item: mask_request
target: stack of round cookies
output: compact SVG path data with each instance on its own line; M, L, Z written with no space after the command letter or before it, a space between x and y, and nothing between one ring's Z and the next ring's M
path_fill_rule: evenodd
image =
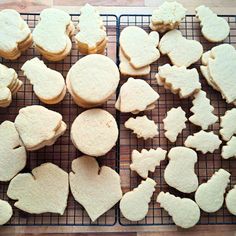
M103 55L93 54L84 57L74 64L69 71L67 75L66 81L68 90L72 97L75 103L80 106L85 108L89 108L97 106L106 102L115 92L119 82L120 78L119 70L114 62L109 58Z
M6 59L14 60L18 58L21 54L24 51L31 46L32 42L32 37L31 32L28 26L17 11L11 9L7 9L0 12L0 56Z
M71 52L72 44L70 38L74 32L74 26L72 22L69 14L61 10L49 8L42 11L40 15L40 21L36 26L33 32L33 38L35 45L36 49L47 59L51 61L57 61L62 60Z

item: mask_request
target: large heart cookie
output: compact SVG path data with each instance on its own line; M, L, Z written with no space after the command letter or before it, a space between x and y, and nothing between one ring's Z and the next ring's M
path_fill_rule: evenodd
M13 123L9 121L4 121L0 126L0 177L0 181L8 181L12 179L15 175L25 167L26 163L26 153L25 149L22 145L20 138Z
M37 167L32 170L32 174L28 173L19 174L11 180L7 192L8 197L12 199L17 200L14 205L16 207L24 211L34 214L39 214L48 212L53 213L60 213L62 216L67 205L67 200L69 191L68 174L57 166L51 163L46 163Z
M72 161L72 171L69 175L70 185L71 191L76 201L78 201L86 210L88 214L92 221L94 221L103 214L111 208L120 200L122 196L122 192L120 182L120 176L113 170L109 167L103 166L100 168L95 158L88 156L83 156L76 159Z

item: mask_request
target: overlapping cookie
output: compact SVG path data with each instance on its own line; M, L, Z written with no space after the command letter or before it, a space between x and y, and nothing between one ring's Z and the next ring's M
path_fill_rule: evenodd
M33 39L35 46L39 53L43 55L47 59L50 61L59 61L64 59L70 52L72 47L72 43L70 39L74 32L74 26L72 22L69 14L63 11L58 9L49 8L43 10L40 14L40 21L36 26L32 34L33 35Z
M79 21L77 27L78 31L79 31L75 37L76 43L79 51L84 54L93 54L98 53L103 54L104 50L105 50L108 39L105 27L97 9L89 4L87 4L80 9L81 13L79 17Z
M29 48L32 44L32 37L31 32L27 24L23 19L18 12L12 9L7 9L0 11L0 57L4 57L6 59L14 60L20 57L21 53Z

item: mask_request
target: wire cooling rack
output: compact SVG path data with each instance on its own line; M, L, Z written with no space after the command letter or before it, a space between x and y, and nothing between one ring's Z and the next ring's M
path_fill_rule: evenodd
M35 167L45 162L52 162L68 172L71 170L71 161L80 155L80 154L75 148L70 140L70 126L77 115L83 111L72 101L71 96L67 93L63 101L56 105L43 105L62 114L63 118L67 125L67 132L52 146L48 147L32 152L28 152L27 166L22 172L29 172ZM23 212L14 207L14 214L10 221L7 225L22 226L45 225L94 225L105 226L114 225L117 220L117 207L114 207L96 221L92 223L86 212L73 198L70 193L68 201L68 205L63 216L60 216L56 214L48 214L32 215ZM21 71L21 67L25 61L36 56L42 58L33 48L29 48L17 61L12 61L0 59L0 62L7 66L15 69L19 76L19 77L25 84L13 98L13 102L8 108L0 109L0 122L7 120L13 121L21 108L33 104L42 104L35 95L30 84ZM106 51L106 55L116 61L116 56L117 18L115 15L102 15L104 23L106 27L107 34L109 39ZM82 55L79 54L74 43L71 53L65 60L58 62L51 62L44 60L49 67L62 73L65 78L69 69ZM118 171L118 146L116 146L105 156L98 159L100 164L109 166ZM21 14L26 21L31 29L33 29L39 20L39 14ZM114 107L115 100L115 96L102 106L116 117L116 111ZM5 199L10 201L12 206L15 202L8 199L6 194L8 183L4 183L0 182L0 199ZM72 13L71 18L74 24L77 24L79 15L73 14Z
M149 118L153 119L159 126L160 135L152 140L137 139L135 135L131 134L130 130L124 128L124 123L130 116L130 114L120 113L120 172L122 180L122 185L124 192L129 191L138 186L142 179L135 173L131 171L129 167L131 160L131 154L133 149L140 151L144 148L148 149L160 147L167 150L174 146L182 146L188 135L200 130L198 127L188 122L187 127L178 137L177 142L173 144L168 141L164 136L163 123L162 121L169 109L180 106L185 110L187 117L191 116L190 109L192 105L191 99L179 99L178 95L173 95L170 91L166 90L161 86L157 86L155 76L159 66L171 62L165 57L161 57L158 61L152 64L149 76L143 78L161 95L154 110L145 112ZM160 191L168 191L177 196L184 197L189 197L193 199L194 194L184 194L175 190L167 185L164 180L164 170L168 162L164 160L154 173L149 175L152 178L157 182L156 190L149 205L149 210L147 215L144 220L137 222L133 222L126 220L119 212L119 223L126 226L133 225L139 226L148 225L169 225L174 223L171 218L156 202L156 197ZM205 155L198 153L198 162L195 167L195 171L199 178L199 183L203 183L211 177L214 172L220 168L224 168L231 173L231 180L228 189L231 189L236 182L236 159L222 160L219 149L212 154ZM200 31L199 23L194 16L188 15L181 24L179 28L185 37L189 39L195 39L201 42L205 51L210 49L216 45L205 40ZM231 107L222 100L221 95L210 87L202 76L199 69L200 61L192 66L199 70L200 79L203 88L215 109L214 113L220 117L225 111ZM209 214L201 212L201 218L199 224L236 224L236 217L230 214L224 205L221 209L215 213ZM150 19L150 15L121 15L119 19L119 32L125 27L134 25L142 28L150 33L149 25ZM236 16L223 16L228 22L231 29L230 35L224 42L236 46ZM217 134L219 133L219 122L209 128ZM125 77L122 80L123 84L126 80Z

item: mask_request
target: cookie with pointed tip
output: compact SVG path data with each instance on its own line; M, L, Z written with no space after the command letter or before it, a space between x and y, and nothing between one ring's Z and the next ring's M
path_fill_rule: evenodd
M124 194L120 202L120 209L123 216L127 219L131 221L138 221L143 219L147 215L149 207L149 203L151 200L151 198L155 189L156 182L152 179L151 178L147 178L147 179L142 181L137 188L135 188L131 191Z
M132 152L132 162L130 166L130 169L137 172L142 178L146 179L148 176L148 172L154 172L157 165L158 166L159 166L161 161L165 159L167 151L162 149L163 148L159 148L155 149L149 149L151 150L142 149L141 152L134 150Z
M220 128L219 132L224 141L229 141L234 134L236 134L236 121L235 123L236 117L236 108L232 108L231 110L227 110L224 115L220 117Z
M169 186L173 187L180 191L185 193L189 193L193 192L197 189L198 185L198 178L194 171L194 166L197 161L197 156L196 152L189 148L178 146L180 147L175 147L170 150L168 154L169 162L165 169L164 174L164 178L166 182Z
M9 185L7 192L8 197L16 201L14 204L14 206L26 212L33 214L39 214L48 212L53 213L63 214L67 205L67 200L69 192L69 188L68 173L67 173L56 165L51 163L45 163L37 167L32 170L32 174L30 173L25 173L19 174L12 179Z
M221 154L222 158L227 159L231 158L232 157L236 157L236 136L234 136L222 147L222 151Z
M186 98L197 92L201 89L201 84L199 80L199 76L197 71L195 68L191 69L187 69L187 68L183 66L179 67L175 66L172 66L168 64L164 64L166 65L160 66L159 65L158 72L156 75L157 82L160 86L164 86L166 89L170 89L172 93L177 94L179 94L180 98Z
M215 172L212 176L207 182L200 185L197 190L195 194L195 200L199 207L204 211L210 213L218 211L222 206L224 201L224 196L227 186L230 181L230 173L223 169L219 169L219 170Z
M158 100L160 96L159 95L148 83L143 80L139 79L129 78L127 82L126 82L121 86L119 95L114 107L122 112L130 112L136 114L141 111L142 111L155 108L155 104L154 103Z
M78 115L76 119L73 122L71 128L71 139L76 148L77 148L82 152L88 155L94 156L98 157L104 155L111 150L113 146L115 146L116 142L118 138L118 129L116 121L110 113L105 110L101 109L91 109L85 111Z
M153 120L147 119L149 118L145 115L146 116L139 116L135 118L132 117L127 120L124 124L125 127L134 131L132 132L137 135L138 138L142 138L145 140L150 138L154 138L155 136L159 134L158 129L158 127Z
M27 159L26 151L21 141L18 133L13 122L8 121L4 121L0 126L0 141L1 139L0 148L0 181L7 181L11 180L14 176L24 168L26 164L26 157Z
M166 33L161 39L159 45L159 49L162 54L167 54L173 64L177 66L183 66L187 67L196 62L200 59L202 54L203 54L203 48L199 41L187 39L183 37L181 31L175 29Z
M224 18L220 17L219 17L209 8L203 5L199 6L195 9L196 13L196 17L200 20L201 31L203 35L208 41L213 42L220 42L227 38L230 32L230 28L228 23Z
M177 197L173 195L168 192L164 193L165 192L160 192L158 196L156 202L160 203L160 207L164 208L172 218L174 223L178 226L179 226L183 228L190 228L197 224L200 218L200 210L197 204L192 200L188 198L183 198Z
M34 58L29 60L24 63L21 69L24 73L24 74L33 86L33 89L38 98L42 101L48 104L54 104L59 102L64 98L65 94L65 82L63 76L58 72L47 67L42 60L38 60L40 59L36 57Z
M165 1L164 3L160 5L157 9L153 11L153 13L151 17L150 27L153 31L154 30L158 31L162 33L168 30L171 30L178 27L183 18L184 18L187 11L188 10L183 7L183 5L175 1L171 2L169 2Z
M121 31L119 42L120 42L120 46L122 49L125 55L129 60L132 66L137 69L142 67L147 66L159 59L160 55L159 51L157 47L159 43L159 35L157 32L153 31L149 34L142 29L142 28L135 26L128 26Z
M188 147L196 149L197 151L201 151L204 155L205 154L208 152L212 153L217 149L218 149L220 145L222 142L217 135L212 132L214 131L208 132L202 130L198 132L188 136L184 143L185 146Z
M4 225L5 224L9 221L12 216L13 212L11 205L6 201L0 199L0 225Z
M181 109L183 108L179 107L177 108L171 108L167 113L166 119L165 117L163 120L165 133L164 134L167 139L171 142L175 142L177 138L177 136L181 133L184 128L186 128L186 120L187 122L186 113Z
M225 200L226 206L228 210L231 214L236 215L236 185L234 185L233 189L230 190L227 194Z
M84 207L92 221L94 221L114 206L122 197L122 192L121 188L120 177L118 173L109 167L105 166L99 167L98 163L95 158L88 156L82 156L72 161L72 171L69 175L70 185L71 191L76 201L80 203Z
M192 106L190 110L193 114L194 113L190 118L189 116L189 121L196 125L201 127L204 130L208 129L209 126L215 124L218 119L218 117L213 113L214 109L214 108L210 103L210 99L207 98L206 93L205 91L201 90L199 92L194 94L194 98L192 101L193 106Z

